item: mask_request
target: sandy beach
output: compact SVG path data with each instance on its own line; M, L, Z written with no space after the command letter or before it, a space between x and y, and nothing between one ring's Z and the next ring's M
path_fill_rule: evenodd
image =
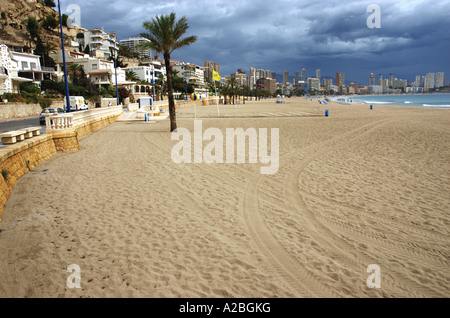
M79 152L59 153L22 177L15 186L5 207L0 224L0 296L5 297L362 297L450 297L450 163L450 110L399 106L377 106L371 111L368 105L343 105L333 102L327 105L301 98L287 98L285 104L276 104L274 99L236 105L220 105L220 118L215 105L196 108L196 114L205 128L214 127L225 132L226 128L279 128L279 168L277 174L260 174L261 163L173 163L170 150L178 142L171 140L168 120L154 122L120 121L81 138ZM178 126L194 130L194 108L178 109ZM81 268L81 288L68 288L66 281L70 274L66 269L72 263ZM367 266L375 263L381 270L381 288L369 288ZM329 109L329 117L324 116L325 109Z

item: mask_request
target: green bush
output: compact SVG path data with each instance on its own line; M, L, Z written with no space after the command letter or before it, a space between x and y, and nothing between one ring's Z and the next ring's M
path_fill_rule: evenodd
M113 96L109 93L107 89L103 87L101 87L97 89L97 94L102 97L105 98L112 98Z
M71 83L69 83L69 90L70 96L84 96L85 94L85 88L81 86L75 85ZM65 95L65 92L64 93Z
M50 14L48 14L43 21L42 24L43 27L49 30L55 29L59 24L58 20L52 15Z
M68 15L66 14L62 14L62 25L66 27L67 27L67 25Z
M41 89L47 93L52 93L57 92L64 95L65 93L65 86L64 82L58 82L51 80L45 80L41 81Z
M2 96L2 100L8 100L8 102L12 102L12 103L16 102L19 103L23 102L22 103L26 101L24 97L20 94L12 93L4 93Z
M26 103L28 104L31 103L38 103L38 95L30 93L25 93L27 92L23 93L22 94L23 98L24 98Z
M35 84L28 82L21 82L20 85L20 91L23 93L27 93L31 94L38 95L41 93L41 90L37 84Z
M34 41L35 39L39 38L40 30L40 25L38 21L33 17L28 17L28 18L25 22L26 28L29 33L30 37L30 39Z
M56 7L56 5L54 1L55 0L43 0L43 4L46 6L54 8L52 7Z
M38 100L39 103L42 108L43 109L51 106L51 105L53 101L52 99L43 97L39 97Z
M108 89L108 94L114 96L112 97L116 97L116 87L112 85L109 85L107 91Z
M14 96L17 94L9 93L5 93L1 96L1 100L3 100L1 101L8 100L8 102L12 102L14 98Z

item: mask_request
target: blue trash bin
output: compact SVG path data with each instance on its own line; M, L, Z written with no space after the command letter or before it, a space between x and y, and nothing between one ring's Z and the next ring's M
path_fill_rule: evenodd
M328 118L329 112L327 108L325 111L325 116L327 116Z
M372 110L373 109L373 105L370 105L370 109Z

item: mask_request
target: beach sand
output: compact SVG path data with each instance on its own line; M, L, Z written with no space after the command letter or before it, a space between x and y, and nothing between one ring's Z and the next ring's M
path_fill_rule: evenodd
M0 296L5 297L357 297L448 297L450 288L449 232L450 182L450 110L395 106L344 105L333 103L326 105L300 98L287 98L285 104L276 104L274 99L236 105L220 105L221 118L217 118L217 106L196 107L197 118L202 120L203 128L216 127L225 133L225 128L279 128L279 170L275 175L260 174L261 164L173 163L170 150L178 142L171 140L168 119L154 123L120 121L81 138L79 152L59 153L21 178L15 186L7 203L0 224ZM70 274L66 269L71 264L78 264L81 270L81 288L68 288L66 281ZM178 110L178 126L193 130L194 108ZM369 264L377 264L380 269L381 288L368 288ZM329 109L329 117L324 116L325 109Z

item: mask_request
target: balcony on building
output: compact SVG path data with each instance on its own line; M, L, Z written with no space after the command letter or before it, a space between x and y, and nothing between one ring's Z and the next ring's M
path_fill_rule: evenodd
M3 78L8 78L9 76L6 68L2 67L1 69L0 67L0 78L5 79Z

